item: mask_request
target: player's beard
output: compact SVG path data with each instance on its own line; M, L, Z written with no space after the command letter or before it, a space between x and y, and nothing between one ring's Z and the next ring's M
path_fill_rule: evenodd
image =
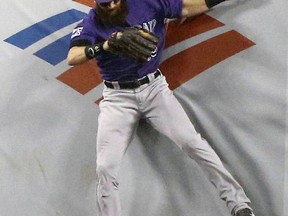
M127 21L126 20L128 13L128 8L126 0L121 0L119 9L111 10L103 8L102 8L99 6L96 7L96 11L99 16L100 19L104 25L109 26L123 26L127 25Z

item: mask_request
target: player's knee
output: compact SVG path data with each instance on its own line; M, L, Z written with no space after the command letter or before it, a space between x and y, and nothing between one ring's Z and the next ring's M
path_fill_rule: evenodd
M197 141L195 138L196 137L185 136L187 137L181 136L183 137L178 137L178 140L177 138L176 142L182 150L186 150L190 148L193 148Z
M119 183L115 180L109 180L105 182L99 182L98 186L97 187L97 194L98 196L103 198L104 197L108 197L112 196L112 195L115 191L119 191L118 190Z
M187 154L191 156L193 155L197 152L204 148L206 144L205 142L207 142L199 135L184 139L183 138L181 142L180 143L180 147L184 152L189 153Z
M97 180L97 190L98 196L102 197L106 197L111 196L111 195L115 190L119 190L118 189L119 184L116 179L109 171L108 167L106 166L99 165L96 170Z

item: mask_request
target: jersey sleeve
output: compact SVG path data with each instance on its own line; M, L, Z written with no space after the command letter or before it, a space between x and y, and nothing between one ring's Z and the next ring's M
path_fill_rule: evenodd
M163 12L165 16L165 18L177 18L181 17L182 14L183 0L158 0L162 8Z
M70 48L74 46L84 46L91 45L95 43L95 23L92 15L93 11L91 10L88 15L84 17L82 21L76 25L71 34L70 44Z

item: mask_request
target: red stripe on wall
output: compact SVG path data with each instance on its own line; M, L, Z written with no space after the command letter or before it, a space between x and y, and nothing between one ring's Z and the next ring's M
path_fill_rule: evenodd
M171 89L175 89L198 74L229 57L233 56L233 55L254 45L256 45L247 38L243 36L239 33L233 30L231 30L194 46L179 53L168 59L162 63L161 68L166 77Z
M179 20L169 22L167 31L166 36L166 47L168 47L194 36L222 26L224 26L224 24L217 20L205 14L192 18L189 18L182 22Z
M90 7L94 7L95 6L95 2L92 0L73 0L76 2L86 5Z
M84 64L72 67L68 70L59 76L58 75L57 79L66 84L75 90L82 94L85 94L94 88L102 82L102 80L99 73L99 69L94 60L92 60Z

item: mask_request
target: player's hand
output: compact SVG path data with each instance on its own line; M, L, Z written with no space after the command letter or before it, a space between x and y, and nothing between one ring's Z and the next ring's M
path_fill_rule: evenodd
M131 27L123 29L122 31L113 33L110 37L104 44L103 48L108 51L114 54L127 57L139 61L144 62L148 60L155 51L157 49L157 45L159 41L159 37L148 31L142 28L138 27Z

